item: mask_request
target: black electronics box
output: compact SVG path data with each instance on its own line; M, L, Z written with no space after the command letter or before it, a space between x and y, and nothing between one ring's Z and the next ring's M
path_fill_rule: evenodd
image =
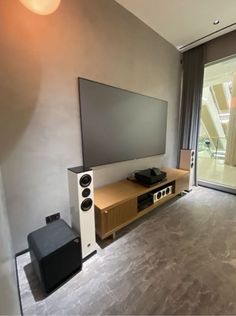
M148 193L144 194L138 197L138 212L139 212L145 209L151 205L153 204L153 196Z
M151 168L143 170L135 173L135 176L136 180L142 184L147 185L149 186L162 181L166 178L167 175L166 172L159 170L161 169L155 168Z
M80 237L68 226L64 220L57 220L33 232L28 235L28 242L32 264L35 272L44 290L49 293L67 280L71 276L82 268L82 263L81 244Z

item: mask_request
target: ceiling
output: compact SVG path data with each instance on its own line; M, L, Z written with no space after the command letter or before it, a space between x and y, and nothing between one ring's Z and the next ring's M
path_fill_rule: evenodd
M176 47L181 51L187 50L202 43L236 29L236 0L154 0L114 0L131 12L165 39ZM219 19L220 23L216 25L212 25L215 19ZM217 31L218 32L209 36L208 35Z

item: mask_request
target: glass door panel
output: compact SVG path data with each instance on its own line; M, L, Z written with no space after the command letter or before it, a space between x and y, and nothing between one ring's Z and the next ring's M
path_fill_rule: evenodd
M219 186L219 188L227 191L230 189L236 192L236 56L205 67L201 113L200 130L198 142L198 163L197 170L199 183Z

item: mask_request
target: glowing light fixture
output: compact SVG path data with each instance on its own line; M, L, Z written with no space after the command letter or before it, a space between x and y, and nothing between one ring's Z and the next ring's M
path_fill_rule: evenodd
M20 0L21 3L28 9L35 13L42 15L47 15L52 13L59 7L61 0Z

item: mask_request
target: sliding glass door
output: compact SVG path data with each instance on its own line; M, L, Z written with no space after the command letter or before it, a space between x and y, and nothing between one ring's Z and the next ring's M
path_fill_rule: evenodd
M203 89L201 113L200 128L198 144L198 161L197 172L199 185L201 184L231 192L236 192L236 56L234 58L223 60L205 67L204 78L204 85Z

